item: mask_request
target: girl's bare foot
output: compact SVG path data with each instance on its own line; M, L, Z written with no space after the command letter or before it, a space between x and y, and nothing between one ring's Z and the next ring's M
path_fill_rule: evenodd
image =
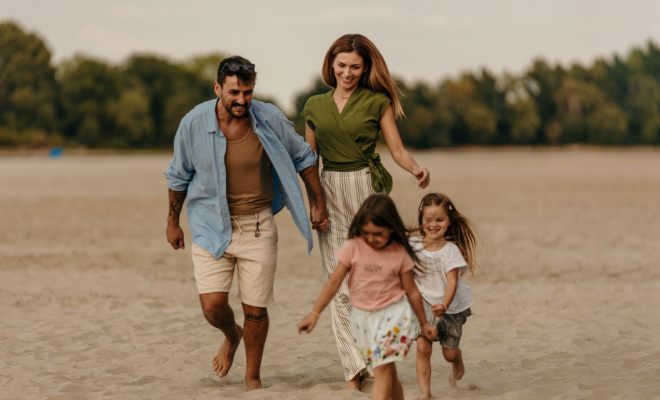
M251 391L264 388L263 387L261 381L259 380L250 381L246 380L246 389L248 392Z
M230 343L226 338L225 340L212 360L214 370L217 376L221 378L227 375L232 365L235 354L243 335L243 328L237 325L236 326L238 334L238 340L234 343Z
M423 395L419 397L418 400L432 400L432 396L429 394L421 394Z
M452 363L452 374L456 381L457 380L461 380L465 373L465 367L462 358L462 357L459 353L459 357L458 360Z

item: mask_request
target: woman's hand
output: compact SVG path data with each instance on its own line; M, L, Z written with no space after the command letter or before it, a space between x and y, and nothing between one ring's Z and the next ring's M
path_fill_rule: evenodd
M447 311L447 307L443 304L435 304L437 305L433 305L431 308L435 317L440 317L446 313Z
M430 181L430 175L429 171L425 168L422 168L418 167L414 169L413 169L412 173L419 182L418 183L418 187L422 189L426 188L429 185Z
M303 332L304 330L307 334L311 333L317 323L318 317L310 313L310 314L303 318L299 324L298 328L298 332L299 334Z
M436 327L427 322L422 326L422 332L426 339L430 341L432 343L434 338L438 336L438 331Z

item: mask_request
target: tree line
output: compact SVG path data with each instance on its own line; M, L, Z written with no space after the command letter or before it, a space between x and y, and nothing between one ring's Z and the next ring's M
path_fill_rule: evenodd
M397 78L406 117L397 122L405 145L418 148L470 145L555 145L574 143L606 145L660 144L660 48L650 40L644 47L633 48L628 55L598 59L589 66L574 64L568 67L537 59L523 73L496 75L487 69L462 73L459 77L446 79L435 86L426 82L407 83ZM212 86L219 61L225 56L220 53L212 53L177 62L153 54L134 54L119 66L81 54L53 66L49 49L38 35L26 31L14 22L0 23L0 146L85 146L91 148L170 148L181 118L196 105L215 96ZM319 78L295 98L295 114L289 116L299 133L304 134L304 122L300 114L308 98L330 90Z

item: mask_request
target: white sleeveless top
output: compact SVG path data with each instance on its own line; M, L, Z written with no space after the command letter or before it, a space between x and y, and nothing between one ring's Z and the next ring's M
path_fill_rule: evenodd
M434 252L430 252L424 249L421 237L415 236L409 239L409 243L420 259L424 264L425 268L423 269L418 265L415 266L415 281L422 296L426 301L432 305L438 304L443 302L447 284L447 273L452 270L458 268L458 274L468 269L467 264L458 247L455 243L449 242L441 249ZM461 278L459 277L455 296L447 311L448 314L457 314L469 308L472 304L471 289L467 284L463 283Z

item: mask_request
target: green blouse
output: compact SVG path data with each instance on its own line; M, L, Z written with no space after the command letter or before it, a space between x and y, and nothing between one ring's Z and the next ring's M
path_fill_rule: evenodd
M375 153L376 144L379 138L380 126L380 121L391 101L385 94L360 86L352 93L340 114L332 96L333 91L324 94L311 97L307 102L302 114L309 127L314 130L319 153L323 160L323 169L331 171L355 171L369 167L372 174L372 184L377 193L385 190L388 194L392 188L392 180L391 176L381 163L379 154Z

